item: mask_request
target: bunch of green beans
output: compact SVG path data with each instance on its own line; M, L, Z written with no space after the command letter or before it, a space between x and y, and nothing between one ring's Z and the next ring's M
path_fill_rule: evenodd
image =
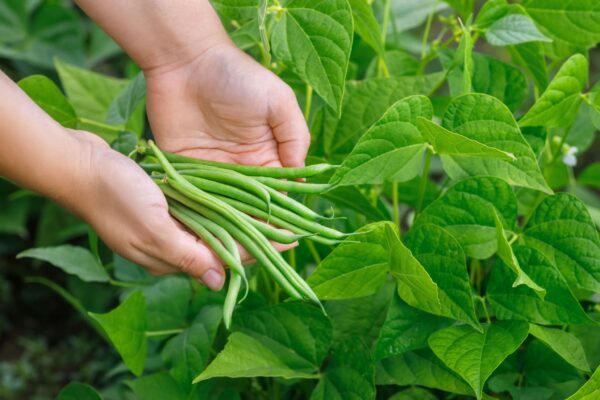
M270 241L286 244L291 244L303 238L327 245L335 245L349 235L320 224L326 218L279 191L318 194L331 189L331 185L300 182L295 180L316 175L333 169L337 166L325 164L314 165L302 168L281 168L238 165L194 159L162 151L150 140L147 147L140 148L139 152L147 156L146 161L156 161L140 164L154 179L168 199L170 213L208 245L230 269L230 278L223 310L225 326L229 329L233 312L243 285L247 294L248 282L236 241L243 246L284 290L292 298L310 301L322 307L318 297L304 280L273 246Z

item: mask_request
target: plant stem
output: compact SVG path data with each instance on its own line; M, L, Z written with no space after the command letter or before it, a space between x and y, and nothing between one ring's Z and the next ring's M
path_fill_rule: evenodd
M382 25L382 44L384 49L386 47L385 46L387 38L387 34L389 23L391 7L391 1L389 0L384 0L384 9Z
M398 182L394 181L393 183L392 181L392 211L393 221L396 226L400 226L400 212L399 208L398 187Z
M77 119L79 123L98 128L111 131L114 132L119 132L123 130L125 128L122 126L115 126L104 123L90 119L81 117L78 117Z
M146 337L150 337L163 336L178 334L184 332L185 329L181 328L177 328L179 329L164 330L154 331L146 331L145 334Z
M291 267L295 270L297 270L296 250L295 248L291 248L289 252L289 263Z
M424 60L427 53L426 48L427 50L427 42L430 34L433 17L438 4L438 1L436 1L433 6L431 11L428 16L422 40L421 59L422 62Z
M315 245L312 241L309 240L305 242L313 258L317 265L319 265L322 261L322 260Z
M129 282L120 281L120 280L111 279L107 282L110 284L114 286L129 288L137 288L141 286L142 284L139 283Z
M477 297L481 304L486 318L487 323L491 323L491 320L489 312L487 308L485 297L481 296L477 296Z
M429 148L427 148L425 158L425 162L420 182L419 187L418 197L415 210L415 219L421 211L423 204L427 186L429 176L429 172L431 164L431 160L433 155L433 151Z
M309 121L310 114L312 106L313 91L313 87L311 85L307 85L306 88L306 95L304 111L304 117L307 122Z

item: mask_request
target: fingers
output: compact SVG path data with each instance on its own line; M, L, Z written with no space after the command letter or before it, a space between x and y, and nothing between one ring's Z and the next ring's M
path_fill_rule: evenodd
M164 227L153 241L154 245L147 248L146 252L147 256L159 260L159 262L154 262L154 267L159 273L168 269L185 273L201 281L209 288L216 291L222 289L225 279L224 272L221 260L216 256L214 252L197 238L191 234L179 228L175 223L171 223L168 227Z
M311 139L309 129L295 97L294 92L286 85L283 93L276 102L276 103L270 110L269 122L275 139L278 143L278 151L281 162L284 167L300 167L304 166L304 162L309 148Z

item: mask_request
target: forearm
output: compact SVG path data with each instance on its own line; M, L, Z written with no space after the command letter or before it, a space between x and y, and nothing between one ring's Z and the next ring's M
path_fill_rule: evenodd
M115 39L132 58L145 70L184 63L198 56L215 45L230 41L217 15L208 0L89 0L76 0L77 4L111 36Z
M5 75L0 70L0 176L5 177L23 187L30 189L55 200L62 204L68 205L70 188L74 180L74 175L80 165L81 159L81 146L75 138L66 130L48 116L34 103Z

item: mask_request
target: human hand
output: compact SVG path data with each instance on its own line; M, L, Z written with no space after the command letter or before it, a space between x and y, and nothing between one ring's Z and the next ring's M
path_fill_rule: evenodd
M124 257L146 268L154 275L160 275L177 272L183 272L198 279L211 289L218 290L224 285L224 273L221 260L201 241L178 224L169 214L166 200L159 188L135 162L110 148L103 140L92 134L81 131L70 131L79 144L80 150L79 168L70 183L73 190L63 196L65 205L91 225L102 239L110 248Z
M294 167L303 166L310 142L310 134L292 89L278 77L226 40L219 43L184 61L157 66L145 71L148 89L147 96L148 114L155 138L161 148L172 152L199 158L241 164Z

